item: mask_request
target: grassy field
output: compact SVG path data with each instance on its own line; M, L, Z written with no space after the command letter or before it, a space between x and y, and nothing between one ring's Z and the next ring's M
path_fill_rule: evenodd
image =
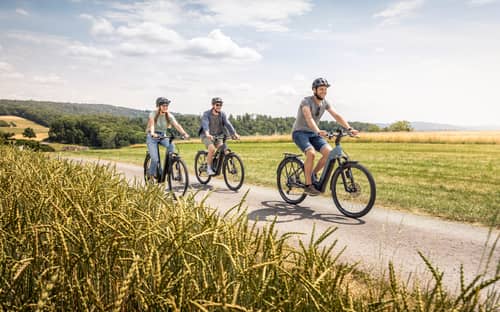
M448 219L500 227L499 209L500 205L500 145L496 144L414 143L378 143L354 141L350 140L343 144L344 149L352 159L358 160L372 172L377 184L377 198L376 207L381 206L408 211L415 213L433 215ZM236 141L229 141L230 147L242 157L246 170L246 178L245 183L276 187L276 169L285 152L299 152L292 142L269 141L263 138L260 142ZM146 149L145 145L138 145L118 150L91 150L78 153L78 155L108 159L142 165ZM188 165L189 171L193 173L194 155L204 146L195 139L188 142L177 142L177 147ZM329 192L324 196L330 196Z
M21 117L6 115L2 115L4 116L0 116L0 120L3 120L7 122L14 122L16 125L16 127L0 127L0 131L7 132L15 133L14 139L28 139L22 135L23 131L27 128L32 128L36 134L36 138L31 138L31 140L41 141L48 138L48 134L49 128L43 126Z
M278 236L272 224L258 229L246 219L246 213L235 208L223 216L190 197L175 201L154 185L132 187L114 171L98 165L88 164L83 166L49 157L45 154L0 145L0 270L0 311L58 311L69 307L77 311L386 311L498 311L500 297L497 290L487 288L500 280L500 275L490 278L479 275L471 281L464 282L463 272L457 274L457 294L449 293L442 283L439 268L434 267L425 256L420 254L435 280L422 285L417 281L400 280L394 266L389 262L387 275L379 278L357 271L356 265L340 263L333 249L335 245L320 247L321 243L336 230L331 228L294 248L288 242L293 233Z

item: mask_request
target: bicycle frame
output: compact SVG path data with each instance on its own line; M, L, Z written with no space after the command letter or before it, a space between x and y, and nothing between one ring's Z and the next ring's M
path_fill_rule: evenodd
M162 172L158 178L158 182L161 183L165 182L167 175L171 172L172 160L175 157L179 157L177 153L175 152L169 152L167 148L165 152L165 157L162 168ZM168 139L169 140L169 144L171 144L175 137L172 136L168 137L161 137L157 139L160 141L164 139ZM161 144L157 144L157 151L159 159L159 163L161 163L161 157L159 145Z
M227 136L223 135L225 136L215 138L222 138L223 142L216 150L213 157L212 164L215 174L214 176L217 176L221 174L222 169L225 158L232 153L233 153L228 147L226 144ZM215 166L213 165L216 164Z

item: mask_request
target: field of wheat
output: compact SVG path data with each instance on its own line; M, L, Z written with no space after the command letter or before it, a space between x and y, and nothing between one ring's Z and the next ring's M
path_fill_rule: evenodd
M356 138L346 138L346 141L398 143L415 143L470 144L500 144L500 131L416 131L412 132L363 132ZM242 141L247 142L287 142L291 141L291 135L272 135L268 136L248 136L242 137Z
M175 201L156 186L131 185L111 169L97 165L78 165L26 150L22 151L11 147L0 147L0 309L4 311L50 311L70 309L81 311L393 311L495 311L500 303L499 292L484 289L500 280L500 276L485 281L480 277L465 285L462 274L457 276L459 295L451 295L443 288L439 271L422 255L436 280L425 286L398 280L393 267L389 263L388 276L383 279L374 279L356 270L355 265L339 263L337 255L331 253L334 246L318 247L326 237L336 234L332 228L294 249L287 243L288 235L278 237L272 226L260 229L249 223L238 205L223 217L191 197Z

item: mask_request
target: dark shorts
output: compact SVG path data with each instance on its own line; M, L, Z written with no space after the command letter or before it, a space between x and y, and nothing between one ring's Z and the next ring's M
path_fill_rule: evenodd
M321 136L316 133L308 131L294 131L292 134L293 141L301 150L303 152L312 147L319 152L324 145L328 144Z

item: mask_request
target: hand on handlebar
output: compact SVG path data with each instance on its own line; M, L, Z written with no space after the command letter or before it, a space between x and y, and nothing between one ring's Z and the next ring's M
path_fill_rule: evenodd
M348 130L348 132L350 135L355 137L358 136L359 132L358 130L352 128L351 130Z
M235 134L231 136L233 140L239 140L240 139L240 135L236 133Z

